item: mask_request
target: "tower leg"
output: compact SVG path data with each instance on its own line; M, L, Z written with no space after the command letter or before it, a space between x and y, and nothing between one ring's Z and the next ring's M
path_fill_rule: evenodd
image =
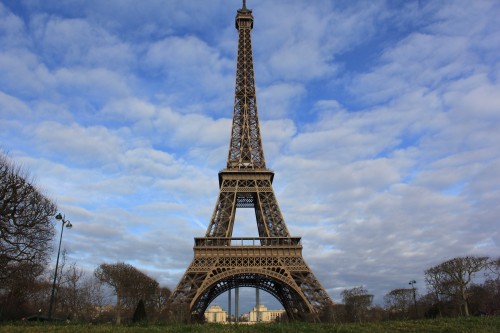
M259 307L260 301L260 297L259 288L256 288L256 322L259 322L260 320L260 311Z
M238 323L239 321L239 287L236 287L235 290L235 322Z
M231 289L229 289L228 294L228 322L231 322L232 304L231 303L232 299L231 294Z

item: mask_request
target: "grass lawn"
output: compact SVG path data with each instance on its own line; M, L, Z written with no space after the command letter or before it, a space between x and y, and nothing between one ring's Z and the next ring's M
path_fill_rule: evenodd
M312 333L320 332L353 333L378 333L401 332L444 333L500 333L500 317L491 317L447 318L412 321L392 321L358 324L351 323L347 324L322 324L300 323L278 324L238 325L224 325L216 324L194 325L175 324L143 325L116 325L104 324L100 325L78 324L21 323L8 323L0 324L0 333L70 333L147 333L152 332L171 333L175 332L190 333L228 333L232 332L293 333L305 332Z

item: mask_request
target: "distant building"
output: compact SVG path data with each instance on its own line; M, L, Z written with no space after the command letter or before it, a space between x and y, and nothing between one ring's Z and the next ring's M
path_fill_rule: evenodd
M204 315L207 322L212 323L219 323L226 322L227 320L227 312L223 310L220 306L216 305L212 306L206 310Z
M255 307L249 312L248 317L248 321L251 322L273 322L278 320L283 316L285 315L286 311L284 310L270 310L264 305L261 304L256 307Z

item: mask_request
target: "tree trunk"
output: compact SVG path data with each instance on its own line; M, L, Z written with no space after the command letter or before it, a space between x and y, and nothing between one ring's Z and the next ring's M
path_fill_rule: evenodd
M117 296L116 311L116 324L121 324L121 292L117 292Z
M465 286L461 286L461 291L463 304L464 308L465 316L469 316L468 303L467 301L466 290Z

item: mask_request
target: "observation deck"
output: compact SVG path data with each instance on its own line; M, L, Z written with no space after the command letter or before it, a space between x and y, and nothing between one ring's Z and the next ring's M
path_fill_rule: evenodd
M194 248L195 258L200 257L210 257L214 256L233 257L243 257L247 256L270 257L297 256L302 256L302 250L301 237L213 237L194 238L195 242Z

